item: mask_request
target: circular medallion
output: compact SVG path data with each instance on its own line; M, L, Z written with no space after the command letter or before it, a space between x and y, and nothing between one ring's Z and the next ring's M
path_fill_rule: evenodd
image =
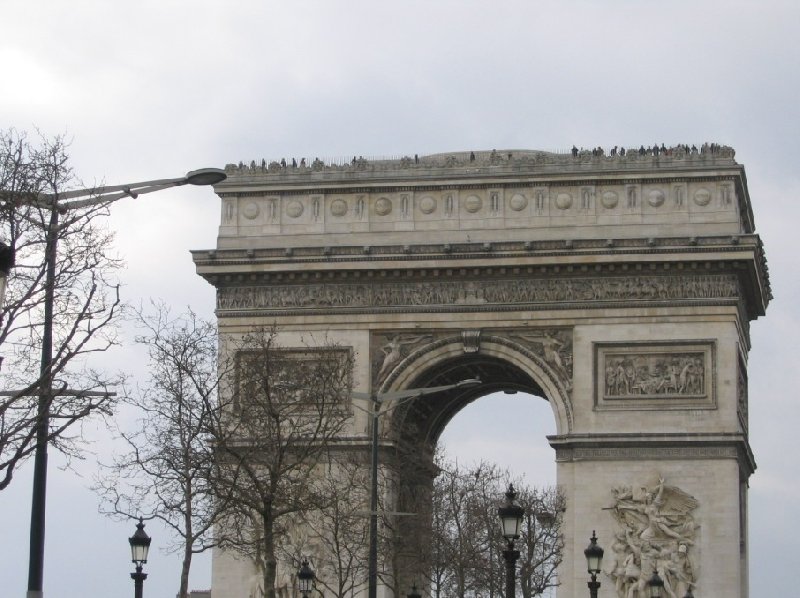
M292 200L287 204L286 211L287 215L293 218L297 218L302 215L304 210L303 206L301 202L296 200Z
M612 191L607 191L602 194L601 199L601 203L605 209L611 209L617 206L618 202L618 196L616 192Z
M426 214L430 214L434 212L436 208L436 202L431 196L426 196L421 199L419 205L420 211Z
M514 194L510 200L509 205L513 211L521 211L525 209L528 205L528 198L521 194Z
M701 188L695 192L694 196L694 200L697 205L701 206L705 206L709 204L711 200L711 192L704 188Z
M383 216L388 215L392 210L392 204L390 200L385 197L381 197L376 201L375 206L375 211L377 215Z
M342 199L337 198L331 202L330 207L331 215L339 217L344 216L347 212L347 203Z
M661 190L651 190L648 195L648 202L651 206L655 207L659 207L664 203L665 199L665 193Z
M470 213L474 213L478 212L481 208L483 203L482 199L476 195L469 195L464 202L464 207L466 211Z
M562 210L568 209L572 204L572 196L568 193L564 192L558 194L556 198L555 203L556 207Z
M258 204L254 202L251 202L244 206L242 212L244 217L251 220L255 219L259 214L259 208Z

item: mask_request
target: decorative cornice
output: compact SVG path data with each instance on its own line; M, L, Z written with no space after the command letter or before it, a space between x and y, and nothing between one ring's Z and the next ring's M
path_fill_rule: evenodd
M262 260L290 263L307 262L341 262L346 261L363 262L437 259L450 261L461 259L496 259L507 258L510 254L533 255L540 257L565 257L587 255L617 255L621 254L642 255L685 253L734 252L751 252L756 249L760 260L765 260L761 242L757 235L726 235L720 236L598 239L507 241L472 243L449 243L435 244L356 246L352 245L287 247L277 248L192 250L195 263L199 265L230 265L258 263Z

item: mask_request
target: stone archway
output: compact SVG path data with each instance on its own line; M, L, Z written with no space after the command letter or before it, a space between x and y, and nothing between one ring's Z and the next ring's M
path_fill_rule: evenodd
M586 576L582 551L595 529L613 568L601 577L605 595L635 595L639 579L624 572L628 561L645 573L660 566L675 585L700 583L732 598L747 597L747 481L755 467L748 436L747 360L750 322L763 314L771 297L763 249L755 229L745 175L731 148L711 145L696 153L679 146L663 152L607 156L530 151L457 153L396 160L367 160L293 168L274 163L260 169L229 165L229 179L214 188L223 202L218 241L215 249L192 252L199 273L216 287L220 335L236 335L254 325L277 323L287 347L308 335L325 334L357 352L356 390L378 392L442 384L480 375L488 384L484 389L412 404L385 422L381 438L384 453L401 440L423 455L455 412L477 396L495 389L521 389L549 400L558 432L548 440L555 450L558 481L566 493L565 554L559 574L559 598L582 595ZM248 569L219 552L214 555L214 597L235 598ZM367 417L355 410L347 446L369 450Z

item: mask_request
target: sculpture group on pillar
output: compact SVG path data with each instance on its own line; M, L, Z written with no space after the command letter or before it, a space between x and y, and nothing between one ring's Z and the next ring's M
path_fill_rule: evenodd
M612 548L616 559L608 573L615 583L617 594L620 598L642 598L649 596L647 583L656 571L664 582L664 594L670 598L681 598L696 585L698 571L694 561L696 543L697 525L692 514L698 503L696 499L677 487L665 485L663 477L653 486L642 486L636 489L626 486L611 489L615 504L609 509L622 530L617 534Z

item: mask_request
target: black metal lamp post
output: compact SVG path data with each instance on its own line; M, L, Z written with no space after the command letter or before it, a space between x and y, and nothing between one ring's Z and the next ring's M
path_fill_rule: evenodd
M41 194L25 202L50 210L49 222L45 232L44 268L45 272L43 301L44 305L39 376L41 389L38 401L38 421L36 427L36 446L34 456L33 483L31 511L28 586L27 598L42 598L43 592L48 446L51 442L50 435L51 404L54 396L53 379L53 317L55 305L57 250L62 228L58 217L69 210L109 204L125 197L135 198L141 195L183 185L214 185L228 178L223 169L205 168L188 172L183 178L163 179L90 189L82 189L53 194ZM80 396L86 391L64 389L59 393ZM0 264L8 262L9 256L0 257Z
M371 404L371 472L370 495L369 549L368 556L368 591L367 598L377 598L378 570L378 464L379 442L379 416L383 413L380 409L382 403L412 399L450 390L477 386L481 384L480 379L466 379L456 383L442 386L411 389L375 394L353 391L350 397L358 399L369 400Z
M597 575L600 574L604 549L597 544L597 540L594 529L589 546L583 551L587 561L587 566L588 572L591 576L591 580L587 584L590 591L590 598L597 598L598 594L598 590L601 584L597 579Z
M500 518L502 529L502 535L507 541L507 546L503 553L504 558L506 562L506 587L505 598L514 598L515 592L515 574L516 562L520 556L520 552L514 548L514 541L520 537L520 530L524 514L524 509L514 502L516 495L512 484L510 484L505 495L506 499L506 504L498 508L498 514Z
M133 536L129 538L129 542L131 550L132 561L136 566L136 571L130 574L135 586L135 598L142 598L143 594L143 582L147 578L147 574L143 573L142 567L147 561L151 539L144 531L144 524L142 518L139 518L139 522L136 526L136 530Z
M315 574L309 565L307 559L304 559L297 574L297 580L298 590L304 598L308 598L313 589L315 577Z
M654 571L653 575L648 582L649 598L662 598L662 591L664 587L664 582L659 576L657 571Z
M689 588L683 598L694 598L691 588Z

